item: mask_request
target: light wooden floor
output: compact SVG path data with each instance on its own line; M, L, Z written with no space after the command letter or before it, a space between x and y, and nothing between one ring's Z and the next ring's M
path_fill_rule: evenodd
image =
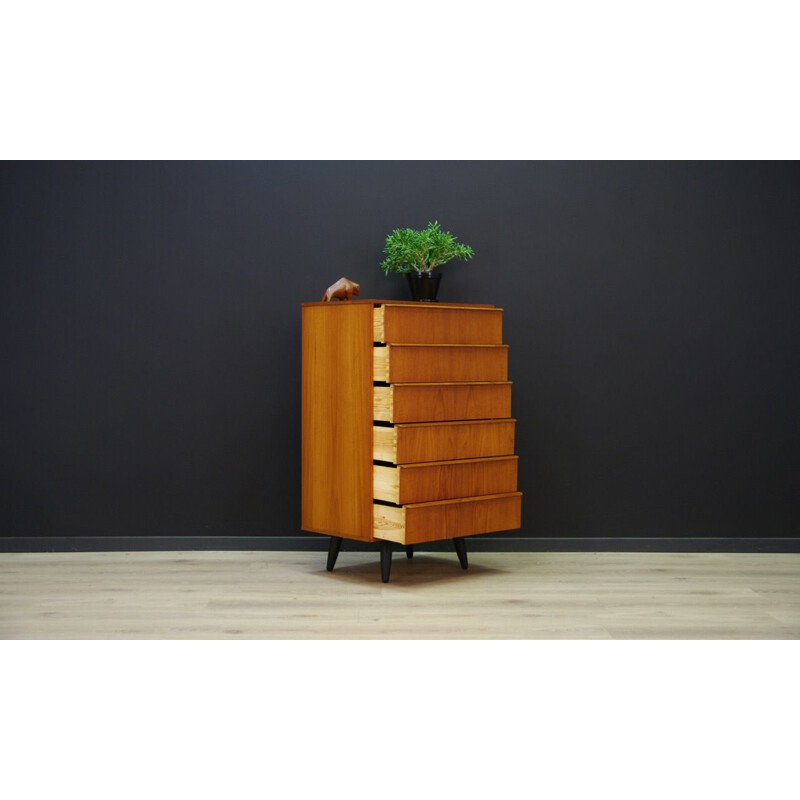
M325 572L325 552L196 552L0 554L0 639L187 639L249 638L264 639L588 639L592 638L723 639L800 639L800 554L472 553L468 572L460 569L454 553L417 553L411 561L401 552L395 554L390 584L380 583L378 553L342 551L335 572Z

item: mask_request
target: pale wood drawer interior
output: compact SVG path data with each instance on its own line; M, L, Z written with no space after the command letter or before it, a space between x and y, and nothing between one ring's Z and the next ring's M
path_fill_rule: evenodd
M373 460L397 463L397 427L373 426Z
M389 382L389 348L384 346L375 346L373 349L373 381Z

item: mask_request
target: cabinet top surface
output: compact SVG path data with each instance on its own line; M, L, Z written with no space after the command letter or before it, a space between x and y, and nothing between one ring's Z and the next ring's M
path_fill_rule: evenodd
M352 304L370 304L374 306L389 305L394 306L399 305L408 306L412 306L420 308L440 308L444 307L496 310L503 310L497 308L491 304L484 304L433 302L410 301L378 299L354 299L350 300L340 300L325 302L303 302L301 307L324 306L348 306Z

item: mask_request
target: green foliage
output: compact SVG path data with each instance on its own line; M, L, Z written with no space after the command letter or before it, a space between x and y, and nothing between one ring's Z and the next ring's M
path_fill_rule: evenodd
M390 273L431 272L434 268L454 259L469 260L475 253L468 245L459 244L454 236L448 232L443 231L437 221L429 223L426 229L419 231L408 228L395 230L387 236L384 251L385 258L380 265L386 275Z

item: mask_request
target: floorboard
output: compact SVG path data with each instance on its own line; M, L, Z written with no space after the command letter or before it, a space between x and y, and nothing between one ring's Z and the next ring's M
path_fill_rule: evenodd
M235 552L0 553L0 639L707 639L800 639L800 554L604 553L471 553L469 570L461 571L455 554L417 552L411 561L400 550L395 554L390 583L381 584L378 553L342 551L334 571L327 573L324 553L267 551Z

